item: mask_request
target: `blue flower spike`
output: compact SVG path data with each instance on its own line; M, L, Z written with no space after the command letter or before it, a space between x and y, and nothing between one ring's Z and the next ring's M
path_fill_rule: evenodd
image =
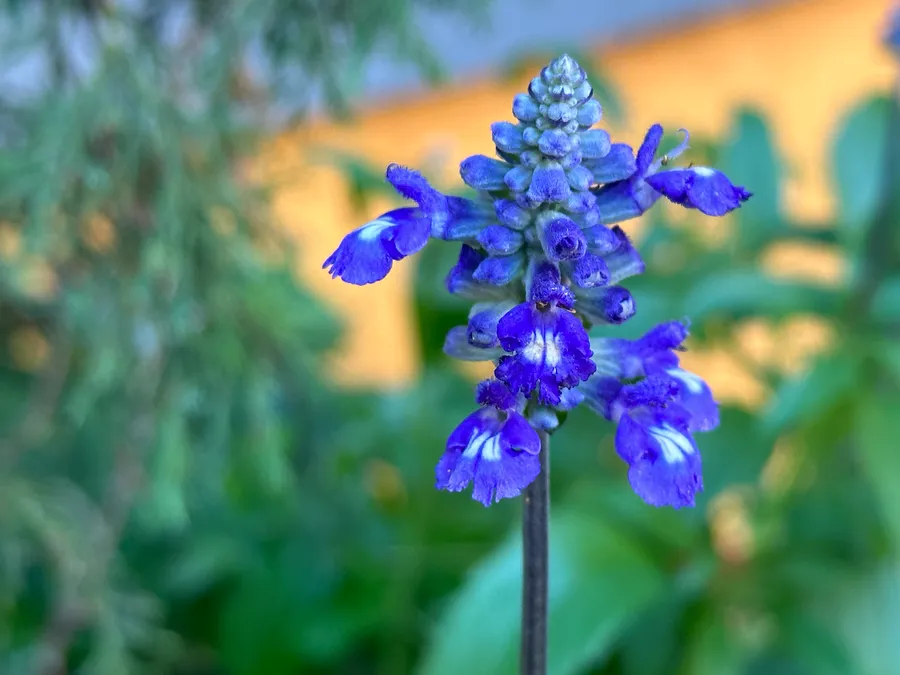
M889 50L893 52L896 56L900 57L900 4L896 4L891 11L889 16L887 28L885 32L884 39L885 44Z
M721 216L739 207L752 195L714 168L672 165L688 148L688 132L678 146L659 156L663 127L653 124L637 149L612 141L606 131L593 128L603 115L583 69L566 54L549 63L512 102L513 121L500 121L490 127L498 158L476 155L461 161L460 178L473 191L470 198L443 195L415 171L392 163L386 178L402 196L417 204L390 211L347 235L325 264L333 276L358 286L383 279L396 262L422 249L431 238L460 243L459 259L445 279L448 292L473 302L467 324L454 327L445 338L444 352L455 359L494 362L494 377L478 384L476 400L480 408L464 419L450 435L436 469L436 488L457 493L471 484L473 498L485 505L518 495L540 474L540 434L557 431L568 410L583 404L616 425L615 449L627 466L631 487L647 504L677 508L692 506L703 486L701 455L693 435L718 426L718 406L707 383L679 366L678 354L688 336L688 322L660 323L637 340L589 336L589 329L619 325L636 314L638 303L622 282L645 271L645 263L619 222L642 215L662 197L710 216Z

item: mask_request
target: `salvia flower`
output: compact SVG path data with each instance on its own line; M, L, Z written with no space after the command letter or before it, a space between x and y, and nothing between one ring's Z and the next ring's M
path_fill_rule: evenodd
M494 377L479 384L476 399L480 407L452 432L436 469L436 487L457 492L471 484L473 497L484 504L517 495L539 475L541 436L558 428L562 413L583 404L617 425L616 451L629 467L629 479L636 493L650 505L689 507L702 487L701 458L693 434L716 427L719 413L709 387L699 377L680 368L677 354L688 334L686 322L664 322L637 340L588 336L591 328L620 325L637 313L637 302L622 282L643 272L646 263L618 222L642 215L661 198L717 217L739 207L751 194L713 168L672 165L688 148L688 132L680 145L659 156L663 127L653 124L637 151L611 140L607 131L593 128L603 114L582 68L565 54L548 65L512 103L514 122L500 121L490 127L497 158L477 154L462 161L459 175L473 191L472 199L442 195L415 171L390 165L386 179L416 205L394 210L350 233L324 264L334 276L358 285L383 279L395 262L421 249L431 237L461 243L458 260L445 279L448 292L473 302L466 324L453 328L445 338L444 353L461 360L494 362Z
M496 380L487 380L479 384L476 399L483 407L465 418L449 436L445 452L436 466L436 484L438 488L456 492L473 483L473 498L488 506L493 501L515 496L536 478L541 469L538 457L541 443L537 432L522 414L526 404L524 397L513 395L504 384Z
M900 4L897 4L892 10L889 17L887 29L885 33L885 44L895 55L900 56Z
M719 424L718 407L707 384L698 376L680 368L677 354L688 334L687 325L679 322L668 322L657 326L635 341L603 337L592 341L596 373L579 388L588 406L603 417L617 423L616 450L629 467L629 476L635 492L653 506L693 506L695 494L702 489L701 460L692 433L713 430Z

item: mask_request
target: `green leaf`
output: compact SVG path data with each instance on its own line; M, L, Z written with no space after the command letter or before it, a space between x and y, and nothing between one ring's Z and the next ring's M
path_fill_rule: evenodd
M780 622L780 640L782 648L795 664L801 668L800 672L816 675L856 675L860 672L846 647L831 626L816 618L805 613L791 611Z
M885 183L882 177L884 166L884 150L887 146L887 131L890 103L887 98L877 97L869 100L854 109L848 116L838 133L832 152L834 171L834 185L838 195L842 227L841 233L845 241L852 245L858 245L879 208Z
M176 597L193 596L199 595L229 575L237 573L249 566L248 554L251 542L244 542L215 533L211 534L203 533L192 538L186 548L166 563L164 582L166 591Z
M760 316L777 318L800 312L832 315L838 308L838 296L833 290L807 283L775 279L756 269L736 269L707 276L693 286L684 299L682 311L699 322L714 314L718 314L735 319L752 316Z
M842 639L859 671L868 675L900 675L900 642L897 638L900 624L900 567L895 560L864 577L831 588L828 594L823 596L818 606L820 616Z
M894 277L884 281L879 288L873 298L871 308L872 315L877 321L888 322L900 322L900 277Z
M900 383L900 342L889 338L887 338L877 341L873 347L873 353L875 358L879 364L889 376L893 378L895 382Z
M218 616L218 648L222 665L227 671L236 675L255 675L264 671L268 675L289 675L297 670L290 646L292 637L288 628L292 623L293 617L302 610L295 606L291 594L278 586L284 580L272 570L265 569L248 574L229 596Z
M809 422L822 415L846 398L854 393L859 379L859 362L855 355L843 351L821 356L808 371L797 377L785 380L776 392L763 416L763 424L765 429L772 433L778 433L788 428Z
M566 504L574 506L584 512L600 514L604 520L616 523L619 528L627 530L647 550L655 542L659 553L669 553L701 545L704 532L698 529L692 520L684 517L684 511L649 508L631 489L622 470L623 475L605 480L600 480L595 476L584 477L573 485L566 497ZM561 444L554 444L554 452L558 451Z
M691 631L687 642L681 675L742 675L747 660L747 656L728 629L728 624L718 612L709 609L698 618Z
M739 228L739 238L742 245L755 251L773 239L784 227L779 211L783 171L775 150L767 124L761 115L751 110L742 110L736 116L732 137L723 150L719 166L735 184L745 186L754 196L736 212Z
M704 492L699 496L698 513L703 514L702 504L706 503L722 490L732 485L755 483L772 451L772 442L761 431L756 417L738 408L722 407L720 413L720 425L712 432L696 435L703 459Z
M859 401L855 423L855 438L862 466L868 478L872 490L880 506L881 514L896 552L900 554L900 492L897 488L897 480L900 475L900 452L897 447L900 436L900 393L877 395L871 391Z
M567 675L576 673L607 650L619 634L663 589L663 576L648 557L627 538L613 530L607 522L571 509L560 508L554 512L551 528L551 571L549 609L549 675ZM437 625L432 642L418 671L423 675L457 675L461 673L488 673L502 675L517 673L521 591L521 540L515 535L474 570Z

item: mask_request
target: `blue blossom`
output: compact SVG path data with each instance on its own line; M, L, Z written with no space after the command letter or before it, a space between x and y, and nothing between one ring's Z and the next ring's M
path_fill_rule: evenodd
M593 342L597 372L580 389L588 406L604 417L618 424L615 441L617 453L629 466L629 478L636 493L652 506L693 507L695 494L702 490L701 459L692 433L712 430L719 424L718 407L707 384L698 376L680 368L677 354L688 333L686 325L678 321L657 325L638 340L598 339Z
M510 301L488 302L476 303L470 311L467 325L453 328L447 335L444 345L444 352L453 358L468 361L493 361L499 359L504 353L497 335L498 321L516 304Z
M498 380L486 380L479 384L476 398L482 408L465 418L449 436L445 450L436 467L436 488L458 493L473 483L472 498L487 506L493 501L516 496L536 478L541 470L539 456L541 442L537 432L521 413L525 406L524 398L515 396Z
M486 253L471 246L463 244L460 249L458 260L456 264L447 275L445 283L448 292L469 300L498 299L503 299L512 295L509 290L480 280L486 275L482 271L476 279L476 274L490 258Z
M676 403L678 387L674 380L663 375L652 375L637 383L622 386L610 404L611 418L618 423L615 439L616 452L629 466L629 480L636 494L649 504L655 506L670 506L676 508L695 505L695 494L703 490L700 453L689 429L690 414Z
M750 198L751 194L742 187L733 185L727 177L720 171L706 167L693 167L662 172L654 175L647 176L646 183L652 188L665 196L674 203L698 210L707 215L714 216L721 216L735 209L743 202Z
M408 207L390 211L348 234L342 241L337 250L328 257L323 265L332 275L352 284L365 285L383 279L392 268L393 263L421 250L432 236L442 236L448 225L477 211L477 207L469 200L441 195L418 172L393 163L386 170L386 178L401 195L418 203L418 207Z
M693 167L661 171L662 167L681 155L688 149L689 135L686 130L681 130L685 136L683 142L660 158L656 157L663 135L662 125L654 124L648 131L636 155L634 172L625 179L607 183L594 191L602 222L609 223L636 217L647 211L663 194L673 202L689 208L694 208L707 215L721 216L737 208L752 195L742 187L736 186L720 171L704 167Z
M460 162L460 177L472 191L471 199L437 193L419 173L392 164L386 177L402 195L418 205L391 211L348 235L326 262L333 276L359 285L384 278L394 262L421 249L431 237L460 243L459 258L445 279L448 292L473 303L464 325L455 326L446 337L443 351L453 359L494 362L494 378L478 385L478 409L453 430L436 470L437 488L458 491L473 483L473 498L485 504L519 494L539 474L540 435L558 430L565 412L583 404L617 425L616 450L629 466L629 478L636 493L651 505L688 507L702 488L701 458L692 434L713 429L718 423L718 407L706 382L681 368L677 354L687 336L687 323L662 323L637 340L589 336L589 329L615 326L632 318L639 304L624 284L646 268L640 253L618 222L642 215L662 197L709 215L720 216L740 206L751 195L716 169L701 167L678 168L671 163L688 150L688 132L680 145L658 158L663 128L653 124L636 152L627 144L614 142L606 131L592 128L603 116L583 69L565 54L548 65L512 103L513 121L495 122L490 128L497 156L474 155Z
M539 265L534 274L528 301L513 308L500 319L496 329L499 343L508 354L501 357L495 371L496 377L507 383L512 390L528 395L535 391L539 402L553 405L560 404L563 389L570 388L587 379L597 369L592 360L589 338L581 321L571 310L574 300L572 292L560 283L559 271L552 263L546 262Z
M888 26L885 35L885 43L887 47L897 55L900 56L900 3L891 10Z

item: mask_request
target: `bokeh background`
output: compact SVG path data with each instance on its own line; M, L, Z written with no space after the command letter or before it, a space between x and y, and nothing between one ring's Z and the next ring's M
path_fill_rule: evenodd
M566 50L587 67L616 140L637 144L652 122L693 132L689 161L717 166L756 194L738 213L717 222L664 206L629 227L649 264L633 287L640 313L616 333L631 338L658 320L692 317L687 365L710 381L723 407L721 427L700 439L707 488L694 511L654 510L631 493L607 423L576 410L553 440L550 675L893 675L900 672L900 132L895 90L900 64L883 42L891 8L886 0L493 0L3 0L0 15L0 673L14 675L500 675L516 673L520 582L519 503L512 499L487 509L464 496L433 491L433 468L449 432L473 406L472 385L482 373L450 362L440 352L445 330L462 322L467 308L444 293L442 279L456 254L437 242L375 286L349 287L327 277L320 265L346 232L398 203L381 176L391 160L419 167L442 189L458 190L457 162L473 152L491 153L489 123L511 118L510 101L544 62Z

